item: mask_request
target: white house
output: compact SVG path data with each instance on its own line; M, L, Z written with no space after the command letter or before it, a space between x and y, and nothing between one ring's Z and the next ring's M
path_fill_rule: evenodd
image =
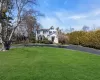
M42 39L46 38L54 43L58 43L58 34L56 29L52 27L49 29L40 29L36 31L36 40L44 40Z

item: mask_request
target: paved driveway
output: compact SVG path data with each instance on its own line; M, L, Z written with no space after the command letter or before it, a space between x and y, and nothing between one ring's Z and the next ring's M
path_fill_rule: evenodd
M95 54L99 54L100 56L100 50L95 49L86 47L84 47L76 45L70 45L66 47L68 48L67 49L77 50L87 52Z

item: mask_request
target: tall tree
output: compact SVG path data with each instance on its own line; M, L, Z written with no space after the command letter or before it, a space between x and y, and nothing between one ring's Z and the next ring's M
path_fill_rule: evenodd
M22 21L19 26L17 27L18 30L17 33L19 34L20 33L22 34L24 32L24 35L23 36L27 36L28 37L28 41L31 41L31 39L33 39L33 36L35 36L34 32L35 33L35 32L37 29L40 28L40 26L39 23L37 22L37 18L35 17L40 16L37 11L32 10L31 8L30 10L24 10L23 14L21 18L22 18ZM20 30L22 30L21 32ZM27 35L26 35L27 34ZM35 38L35 37L34 38Z
M2 46L2 50L4 50L5 46L4 48L5 41L6 41L8 37L9 31L11 25L10 22L11 18L10 13L10 9L12 9L12 6L11 1L13 0L0 0L0 21L1 27L0 25L1 30L0 35Z
M30 9L26 7L28 6L26 5L32 5L30 4L35 5L36 5L36 0L0 0L0 16L1 30L2 28L0 36L2 45L2 50L4 50L8 47L10 46L10 42L13 35L15 31L20 24L22 20L21 17L22 13L23 15L23 11L25 8ZM13 13L16 13L17 16L14 18L16 18L16 19L15 23L10 24L12 23L10 23L11 21L10 22L11 16ZM9 28L11 32L8 34ZM10 26L11 24L12 26L13 27ZM15 14L13 15L15 16ZM14 22L13 20L12 22Z
M15 30L19 25L21 22L22 21L21 16L23 13L23 11L27 5L32 4L32 5L36 5L36 0L17 0L13 1L15 2L15 7L16 9L14 10L17 10L17 16L16 25L13 29L11 34L9 38L10 41L11 39L11 38Z

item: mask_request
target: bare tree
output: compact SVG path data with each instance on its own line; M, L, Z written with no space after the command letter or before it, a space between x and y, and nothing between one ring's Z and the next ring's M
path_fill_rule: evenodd
M10 34L9 40L11 40L11 38L15 30L19 25L21 22L21 16L22 12L26 5L30 4L29 3L37 5L36 4L36 0L15 0L15 2L17 10L17 18L16 23L17 21L16 25L12 31L11 36Z
M28 10L24 10L23 15L21 17L22 21L21 22L15 31L15 34L19 35L19 33L21 37L22 36L27 37L27 41L30 42L32 42L33 38L35 41L35 34L36 30L40 28L40 25L37 21L37 17L42 15L40 15L40 12L38 15L38 11L37 11L30 9Z
M5 50L7 46L10 46L10 42L13 35L15 31L20 24L22 20L21 17L22 13L23 15L23 11L25 8L29 9L25 6L32 4L32 5L36 5L36 0L0 0L0 16L1 30L0 36L2 45L2 50ZM10 15L12 14L12 10L14 13L15 11L17 15L16 18L16 24L12 23L11 25L10 20ZM8 34L9 28L11 32ZM13 9L12 7L13 5Z
M89 31L89 27L87 26L83 26L82 30L85 31Z
M68 36L62 32L62 31L58 26L57 30L58 38L59 43L64 44L66 44L68 41Z
M27 27L26 28L28 35L29 41L32 36L32 35L36 35L34 34L37 29L40 28L40 25L37 21L37 16L41 16L39 12L39 15L38 12L30 9L31 10L28 10L24 11L22 18L22 19L26 24Z

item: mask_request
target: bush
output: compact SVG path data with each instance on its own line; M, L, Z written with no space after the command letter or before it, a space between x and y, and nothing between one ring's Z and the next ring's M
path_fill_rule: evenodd
M37 43L49 44L53 44L53 42L45 38L43 39L45 40L38 40Z
M59 34L58 38L59 42L59 43L64 44L68 43L68 39L67 35L63 34Z
M86 32L82 31L76 31L69 34L69 43L71 44L80 45L84 46L89 47L100 49L100 30L95 31Z

